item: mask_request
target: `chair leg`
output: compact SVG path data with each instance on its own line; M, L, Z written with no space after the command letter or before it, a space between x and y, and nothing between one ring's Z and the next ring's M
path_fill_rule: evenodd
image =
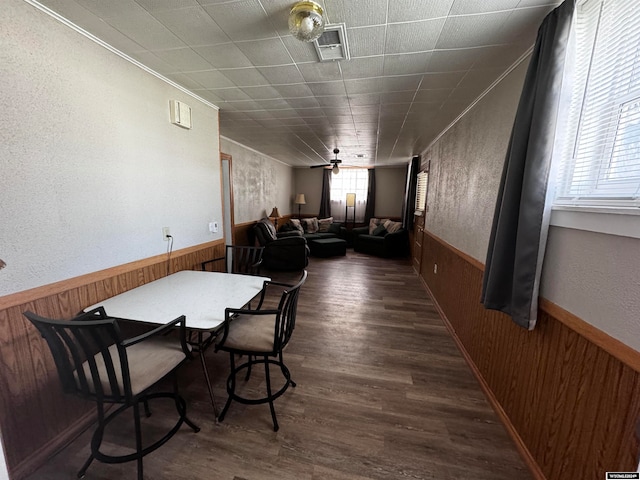
M134 421L135 425L136 447L136 451L139 456L137 459L138 480L144 480L143 477L142 448L142 444L141 425L140 418L139 403L135 402L133 406Z
M245 381L248 381L250 377L253 363L253 359L251 355L248 355L248 363L247 372L245 377Z
M276 417L273 401L271 386L270 377L270 371L268 358L265 356L264 360L265 366L265 373L268 401L270 409L274 427L274 432L278 432L279 426Z
M91 443L91 454L77 474L77 478L81 479L84 478L87 470L95 458L96 452L99 452L99 448L101 444L102 440L103 432L105 426L104 423L104 411L102 403L98 401L97 406L98 426L96 430L92 436Z
M189 419L186 415L186 403L183 398L179 395L178 382L178 378L176 374L173 375L174 385L174 398L177 410L180 416L187 425L196 433L200 432L200 427L199 427ZM146 398L145 401L146 404Z
M236 381L235 374L235 363L234 354L230 352L230 376L227 381L227 386L228 398L222 411L218 417L218 421L222 422L228 410L235 392Z
M144 408L146 418L151 416L151 411L147 399L145 398L143 402L144 404Z

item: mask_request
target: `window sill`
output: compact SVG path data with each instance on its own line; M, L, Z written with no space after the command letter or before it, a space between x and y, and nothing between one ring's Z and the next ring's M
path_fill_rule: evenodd
M554 226L594 232L612 235L622 236L640 239L640 209L636 208L608 207L556 206L552 209L550 224Z

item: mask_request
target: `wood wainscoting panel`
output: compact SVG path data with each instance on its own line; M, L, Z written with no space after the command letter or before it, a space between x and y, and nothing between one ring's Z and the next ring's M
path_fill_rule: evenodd
M568 478L604 478L606 471L636 471L640 444L635 432L640 415L640 373L584 335L583 331L569 326L545 310L540 309L537 327L531 332L518 326L502 313L484 309L480 302L483 271L476 260L471 259L431 234L425 231L423 263L430 267L422 268L422 277L451 331L480 381L489 391L489 397L505 415L508 428L548 480ZM433 264L438 264L437 273L433 273Z
M189 269L199 270L201 262L224 255L224 242L220 240L174 252L168 270L166 254L63 281L0 298L0 423L8 469L13 480L22 478L39 466L45 459L69 441L94 418L95 405L63 393L53 360L46 344L37 331L24 317L23 312L29 310L46 317L66 319L73 317L84 308L112 296L166 275L177 271Z

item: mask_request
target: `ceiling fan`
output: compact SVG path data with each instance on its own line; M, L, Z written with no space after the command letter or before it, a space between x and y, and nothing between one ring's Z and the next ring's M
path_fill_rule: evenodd
M335 159L330 160L330 165L333 165L332 166L332 173L334 174L338 174L339 172L339 167L338 165L342 163L342 160L338 159L337 156L340 151L338 148L333 148L333 152L335 155ZM321 168L329 166L329 165L325 164L322 164L318 165L314 165L309 168Z

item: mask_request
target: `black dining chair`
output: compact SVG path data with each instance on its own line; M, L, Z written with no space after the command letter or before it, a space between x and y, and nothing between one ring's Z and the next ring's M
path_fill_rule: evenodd
M230 245L226 245L225 250L225 256L206 261L201 263L201 269L206 271L207 265L224 260L224 269L226 273L233 273L253 275L259 275L262 262L262 258L264 247Z
M295 387L296 383L291 379L290 372L283 360L283 351L289 342L295 327L299 292L307 277L307 271L304 270L298 282L294 285L275 282L266 282L256 309L226 309L223 331L216 345L216 351L222 350L230 353L230 373L227 380L228 399L218 418L219 422L223 421L232 401L247 404L258 404L269 403L274 431L279 429L273 402L285 392L289 386ZM263 364L266 383L266 395L258 398L248 398L236 393L237 376L246 369L245 380L250 378L252 365ZM271 383L270 365L278 366L284 379L284 384L274 392ZM267 292L276 288L283 290L276 308L264 308ZM235 355L247 356L247 360L236 367Z
M136 337L123 340L117 320L107 316L103 308L99 307L68 321L47 319L28 311L23 313L38 330L49 346L65 393L72 393L97 403L98 424L91 440L91 455L77 474L78 478L83 478L93 459L106 463L121 463L137 460L138 479L143 480L143 457L160 447L176 433L184 422L195 432L201 430L186 417L186 402L178 393L175 371L190 355L186 342L184 316ZM148 402L158 398L169 398L173 400L178 414L178 421L163 437L149 445L143 446L139 405L142 401L147 416L151 415ZM124 455L111 455L101 452L100 448L105 430L111 421L130 407L133 411L135 434L135 452ZM174 373L173 390L168 392L150 389L170 373ZM105 403L121 404L105 418ZM178 327L179 339L167 334Z

